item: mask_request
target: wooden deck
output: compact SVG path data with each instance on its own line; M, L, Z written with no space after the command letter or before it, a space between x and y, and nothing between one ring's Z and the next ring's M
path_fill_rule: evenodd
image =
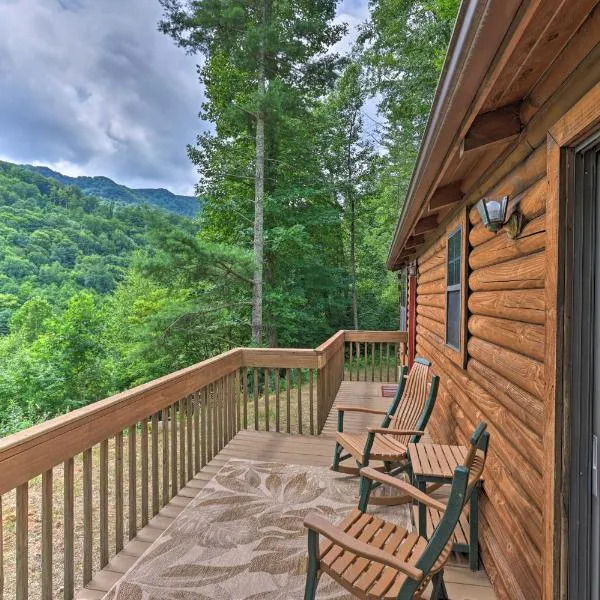
M125 549L111 561L108 566L96 575L85 589L81 590L75 597L79 600L99 600L121 577L150 546L191 500L229 459L238 458L320 466L330 466L334 445L334 437L337 426L337 413L334 405L321 435L316 437L252 431L241 431L234 438L212 461L197 474L145 528L138 532L137 537L126 545ZM445 578L451 600L494 600L495 596L484 571L473 573L468 568L466 558L456 557L451 566L446 569ZM386 408L391 399L381 397L381 384L368 382L343 382L336 399L336 404L362 404ZM345 430L362 429L367 425L380 423L381 418L350 413L345 418Z

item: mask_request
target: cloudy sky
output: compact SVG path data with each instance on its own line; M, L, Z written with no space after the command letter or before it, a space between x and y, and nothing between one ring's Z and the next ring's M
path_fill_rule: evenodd
M105 175L132 187L165 187L177 193L191 193L196 178L194 169L187 158L185 149L204 125L197 118L202 100L202 91L196 75L196 58L188 56L155 28L162 12L157 0L0 0L0 159L21 163L44 164L70 175ZM337 19L348 23L353 30L368 14L367 0L342 0Z

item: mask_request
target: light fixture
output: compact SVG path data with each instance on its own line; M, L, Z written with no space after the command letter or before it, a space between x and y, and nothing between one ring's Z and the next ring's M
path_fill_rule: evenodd
M476 206L483 224L487 230L496 233L502 229L506 232L509 238L515 239L521 231L522 219L522 214L515 208L507 219L508 195L500 198L497 197L483 198L478 202Z
M477 209L481 218L482 222L488 231L497 232L503 227L508 203L508 195L501 198L482 198L477 204Z

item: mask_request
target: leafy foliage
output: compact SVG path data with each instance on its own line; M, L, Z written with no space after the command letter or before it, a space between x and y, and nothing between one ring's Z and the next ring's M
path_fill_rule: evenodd
M250 344L253 275L256 268L253 250L257 113L264 115L266 136L264 219L264 322L269 346L315 347L338 328L386 329L397 327L397 280L384 268L389 244L409 179L458 6L458 0L370 0L372 20L364 26L353 54L342 59L330 51L346 28L332 23L337 1L271 0L212 0L208 2L161 0L166 16L159 27L186 50L205 54L199 73L207 94L201 117L214 123L214 131L201 135L188 152L200 174L197 192L204 200L196 221L173 214L196 215L190 200L162 190L131 190L104 178L68 178L44 168L25 168L0 162L0 434L13 431L196 362L234 346ZM368 135L365 131L365 102L369 96L380 98L377 128ZM266 53L266 93L258 94L258 55ZM370 142L379 137L378 151ZM171 211L154 210L149 203Z

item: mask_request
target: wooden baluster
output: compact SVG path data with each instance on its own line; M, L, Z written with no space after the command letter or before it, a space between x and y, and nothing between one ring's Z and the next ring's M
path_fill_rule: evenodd
M216 456L220 450L220 445L219 447L220 439L220 426L219 424L220 420L219 409L220 411L219 400L219 389L218 382L215 382L211 385L212 393L213 426L213 447L214 449L213 456Z
M2 496L0 496L0 600L3 600L4 596L4 583L5 579L4 574L4 542L3 523Z
M201 442L200 437L200 393L196 392L193 396L192 405L193 403L194 434L194 474L199 472L202 467L201 465L200 446Z
M314 390L313 369L309 369L309 404L310 414L309 418L310 430L310 434L314 436Z
M275 392L276 414L276 432L280 432L280 374L279 369L274 369L275 387Z
M148 486L149 482L149 457L148 452L149 448L148 439L148 418L143 418L141 422L141 528L145 527L148 523L149 519L149 490Z
M358 342L357 341L355 346L356 352L356 381L360 381L360 343Z
M368 344L366 341L364 344L364 381L368 381Z
M218 414L217 412L218 420L218 452L222 449L224 445L224 413L223 384L223 380L219 379L216 383Z
M223 413L222 390L222 380L217 380L215 383L215 401L217 421L216 422L217 450L217 454L223 447Z
M389 382L390 380L390 365L389 346L389 342L387 342L386 345L386 381Z
M234 374L230 373L228 376L228 387L229 409L230 437L230 441L236 434L236 411L234 389Z
M134 539L137 533L137 477L136 442L136 426L133 425L128 428L128 491L129 495L128 510L128 540Z
M228 381L227 376L225 376L220 379L222 411L221 410L222 418L222 449L227 444L230 438L229 423L229 410Z
M186 483L186 417L186 398L180 398L178 402L179 432L179 483L178 490L184 487Z
M170 480L169 465L170 464L169 457L169 420L168 409L164 408L162 411L162 424L161 428L162 434L162 505L165 506L169 501L169 484Z
M28 506L29 484L28 482L17 487L16 492L16 600L28 600L28 577L29 573L28 562L28 530L29 526L28 513L29 511Z
M253 378L253 390L254 410L255 430L259 430L259 415L258 402L259 388L258 373L258 369L254 367L253 373L254 377Z
M351 341L348 345L349 345L349 370L348 368L349 374L349 380L353 382L353 370L352 372L353 366L353 345Z
M243 428L246 429L248 428L248 369L244 367L242 375L243 379L242 383L243 389Z
M288 367L286 370L286 429L287 433L291 433L291 379L290 370Z
M371 345L371 381L374 382L375 380L375 368L376 356L375 345L374 341Z
M231 416L230 405L230 399L229 376L227 375L222 378L223 417L223 447L231 440L231 424L230 420Z
M152 415L151 446L151 458L152 480L152 515L156 516L160 509L160 496L159 473L159 416L157 412Z
M379 380L381 383L383 375L382 369L383 367L383 344L381 341L379 344Z
M178 491L178 479L177 472L178 474L177 451L177 420L176 403L173 403L170 407L170 411L171 441L170 439L171 447L170 451L171 453L171 466L170 464L171 472L171 497L176 496Z
M298 390L297 391L297 398L298 420L298 433L301 434L303 433L303 424L302 401L302 371L299 367L296 371L297 375L296 379L297 379Z
M207 452L210 453L210 448L208 444L207 431L207 388L205 387L201 392L200 396L201 406L201 467L203 468L207 463Z
M108 509L109 483L108 471L109 467L109 444L108 440L103 440L100 445L99 484L99 517L100 539L100 569L102 569L109 563L109 527L108 523L109 513Z
M393 346L393 365L394 369L393 376L393 381L396 382L398 381L398 345L394 343Z
M242 427L241 416L241 406L240 383L241 379L240 374L240 369L237 369L235 373L234 386L234 398L236 409L236 433L239 432Z
M186 406L186 421L187 433L186 431L187 439L187 479L186 483L192 479L194 475L194 458L195 456L193 434L193 411L194 399L193 394L187 397Z
M270 431L269 414L269 386L270 382L269 373L269 369L265 367L264 372L264 393L265 415L265 429L267 432Z
M211 431L212 439L212 445L213 451L212 455L213 459L219 450L218 445L218 413L217 394L217 390L216 383L212 383L210 387L211 392L210 397L210 404L212 416L212 427Z
M115 437L115 530L116 542L115 553L117 554L123 550L124 521L123 508L123 432L119 432Z
M71 458L64 462L64 480L63 491L64 497L63 501L64 511L64 548L63 552L64 556L64 577L63 584L64 600L72 600L74 593L74 459Z
M212 441L212 445L211 460L217 454L218 450L218 439L216 423L217 423L216 394L215 384L211 382L210 387L209 402L209 406L211 417L209 421L209 437Z
M42 600L52 600L53 594L53 575L52 570L53 548L53 473L51 469L43 473L42 478L42 578Z
M91 581L93 572L93 515L92 504L93 500L92 489L92 449L90 448L83 452L83 584L84 586Z

